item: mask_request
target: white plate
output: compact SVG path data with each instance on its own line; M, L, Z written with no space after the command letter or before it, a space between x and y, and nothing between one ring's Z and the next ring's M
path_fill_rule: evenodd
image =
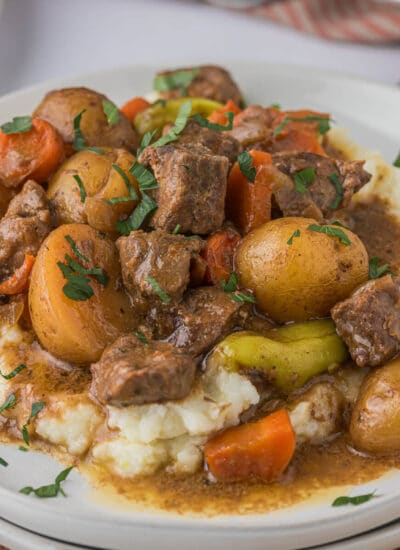
M74 471L64 485L69 497L45 500L18 494L18 490L25 485L37 486L49 483L60 470L59 466L48 457L34 452L23 453L13 448L0 446L0 453L11 465L0 469L0 516L31 530L66 541L121 550L134 548L172 550L183 548L215 550L264 549L268 546L278 550L317 545L362 532L399 518L398 503L400 496L400 472L393 471L377 481L351 490L355 495L376 489L380 497L358 507L331 508L332 495L324 501L312 501L279 511L263 515L241 516L222 516L210 519L199 519L143 512L137 513L102 507L91 498L88 484ZM229 66L245 92L249 103L259 102L265 104L280 102L286 108L310 107L317 110L333 112L337 123L350 129L353 139L366 147L380 150L390 163L395 157L400 145L400 92L397 88L298 67L282 67L244 62ZM0 123L14 116L30 113L48 89L70 85L86 85L103 92L118 103L148 92L156 68L135 66L44 84L0 98Z

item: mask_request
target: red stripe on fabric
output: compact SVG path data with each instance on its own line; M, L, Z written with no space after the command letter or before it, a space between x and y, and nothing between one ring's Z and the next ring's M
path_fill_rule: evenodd
M291 21L293 26L297 29L301 29L303 27L302 26L295 10L293 7L291 2L287 2L284 6L282 4L282 9L283 7L288 15L288 16Z

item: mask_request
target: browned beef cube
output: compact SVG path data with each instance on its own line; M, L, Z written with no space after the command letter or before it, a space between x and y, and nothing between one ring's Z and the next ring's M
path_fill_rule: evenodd
M140 156L140 162L146 166L150 166L158 183L158 189L153 193L159 206L150 222L153 227L172 231L178 223L181 227L183 232L190 232L196 234L208 234L217 230L221 227L224 217L224 208L229 162L227 157L212 154L209 149L201 145L181 145L173 143L158 147L147 147Z
M160 287L173 301L177 301L181 298L189 283L191 263L198 255L202 247L202 240L197 238L188 239L181 235L174 235L161 230L157 230L147 233L141 230L131 232L129 236L119 238L116 243L119 251L124 285L130 293L139 310L143 307L146 311L146 306L152 302L161 303L160 298L155 289L146 279L150 278L155 280Z
M210 350L215 344L226 336L236 327L242 326L249 314L249 305L233 301L231 295L216 287L201 287L188 292L183 302L178 306L175 320L176 329L168 339L169 342L195 356L200 355Z
M204 66L196 67L198 70L194 78L187 88L185 94L189 97L202 97L225 103L230 99L239 107L243 101L242 95L237 85L232 78L228 71L218 66L206 65ZM177 98L181 97L182 89L178 88L160 93L161 96L166 99ZM159 72L158 75L167 75L175 72L179 70L190 70L194 67L187 67L185 68L177 69Z
M120 407L159 402L184 398L190 391L194 381L196 367L193 357L168 343L151 341L142 342L134 333L119 338L111 345L105 349L100 360L91 366L93 378L91 393L102 403Z
M240 120L236 120L234 128L229 132L231 136L237 139L243 149L257 149L263 151L270 151L273 139L271 110L265 108L259 105L251 105L244 110L240 115Z
M280 181L274 188L274 195L276 203L284 216L293 216L310 217L319 221L332 219L336 210L346 207L350 202L352 195L368 182L371 175L363 169L364 161L341 161L306 152L298 153L285 152L273 154L273 163L281 172L291 177ZM303 193L296 190L294 179L297 173L307 168L313 168L315 175L314 181L308 185ZM341 199L337 201L338 193L332 180L336 177L343 194Z
M21 191L10 202L4 216L0 221L0 280L8 277L23 263L25 254L36 255L42 242L51 229L51 217L47 198L45 192L41 186L31 180L26 182Z
M331 312L338 333L348 346L351 356L359 367L372 367L381 365L388 361L400 352L400 278L387 275L379 279L370 280L355 291L348 299L335 305Z

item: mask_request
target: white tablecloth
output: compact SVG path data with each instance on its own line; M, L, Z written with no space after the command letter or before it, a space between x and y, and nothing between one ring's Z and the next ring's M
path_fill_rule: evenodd
M0 15L0 94L51 78L67 76L119 65L138 63L155 63L165 67L194 62L222 63L226 60L239 59L252 59L327 68L394 84L400 80L400 49L398 45L382 47L323 41L271 23L190 0L0 0L4 5Z

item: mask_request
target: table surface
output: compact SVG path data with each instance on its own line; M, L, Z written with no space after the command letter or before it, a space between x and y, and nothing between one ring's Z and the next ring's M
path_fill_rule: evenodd
M37 82L111 67L138 63L143 64L149 63L167 67L203 62L222 63L226 60L262 60L284 64L299 64L339 71L389 83L400 82L400 45L374 46L326 41L245 14L222 9L194 0L1 0L4 4L0 14L0 95Z

